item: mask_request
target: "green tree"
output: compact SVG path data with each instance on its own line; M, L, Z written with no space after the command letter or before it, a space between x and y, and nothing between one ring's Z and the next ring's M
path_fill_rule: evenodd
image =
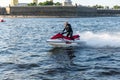
M45 2L41 2L38 4L43 6L44 5L62 5L62 3L58 2L54 3L51 1L46 1Z
M29 3L28 6L37 6L37 4L35 3Z
M41 1L38 5L44 5Z
M40 5L53 5L54 4L53 1L47 1L42 3L41 1L39 4Z
M63 4L59 2L55 2L57 3L54 3L54 5L61 5Z
M101 5L96 5L92 7L97 8L103 9L105 7Z
M120 6L116 5L112 7L114 8L112 9L120 9Z

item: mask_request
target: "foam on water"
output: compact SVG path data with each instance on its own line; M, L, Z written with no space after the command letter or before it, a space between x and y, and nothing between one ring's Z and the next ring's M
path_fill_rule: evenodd
M111 47L115 48L120 47L120 33L113 33L115 34L107 33L95 33L89 31L80 33L81 35L81 39L80 37L81 41L85 41L86 43L86 45L93 47Z

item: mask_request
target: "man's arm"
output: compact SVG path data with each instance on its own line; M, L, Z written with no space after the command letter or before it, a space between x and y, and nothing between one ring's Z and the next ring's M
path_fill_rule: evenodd
M64 28L62 32L62 34L68 33L63 31L67 30Z

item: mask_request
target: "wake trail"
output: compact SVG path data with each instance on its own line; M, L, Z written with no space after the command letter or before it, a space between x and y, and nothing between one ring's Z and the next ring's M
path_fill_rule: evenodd
M109 33L95 33L88 31L86 32L84 32L80 33L80 40L85 42L87 46L96 47L114 47L115 48L120 47L120 33L113 33L115 34Z

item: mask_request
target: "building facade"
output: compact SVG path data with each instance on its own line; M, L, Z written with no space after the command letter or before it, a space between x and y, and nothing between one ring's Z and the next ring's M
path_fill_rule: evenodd
M64 6L72 6L72 1L70 0L64 0L63 5Z
M34 0L31 2L38 4L38 0Z
M19 1L17 0L11 0L10 6L15 6L19 5ZM32 3L34 3L38 4L38 0L32 0Z
M65 6L72 6L72 1L70 0L63 0L63 1L62 5ZM11 2L10 6L19 6L21 3L20 4L18 0L11 0ZM34 3L38 4L38 0L32 0L32 3ZM53 0L45 0L48 1L52 1L53 3ZM25 3L24 2L24 4L25 4Z
M18 0L11 0L10 6L14 6L18 5L19 1L18 3Z

